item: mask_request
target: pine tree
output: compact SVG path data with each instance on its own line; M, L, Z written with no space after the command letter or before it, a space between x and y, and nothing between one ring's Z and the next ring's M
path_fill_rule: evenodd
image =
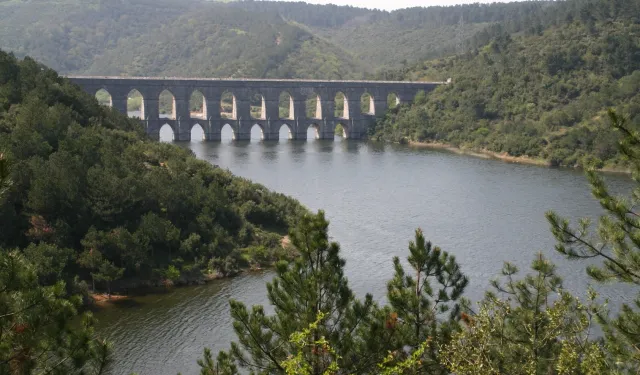
M314 331L312 339L316 343L322 336L339 356L338 363L340 368L352 374L367 373L378 361L378 352L372 353L366 350L368 344L361 334L371 320L375 306L369 294L362 302L355 298L344 275L345 260L339 257L340 248L337 243L328 241L328 222L321 211L314 215L306 214L290 234L291 245L300 253L295 261L278 263L273 281L267 284L268 298L274 309L274 315L266 315L264 307L258 306L248 309L242 302L230 301L233 325L239 341L232 344L230 353L240 366L258 374L285 374L284 361L299 349L289 340L292 334L302 331L315 321L321 313L325 316ZM332 361L320 345L305 349L303 356L304 362L310 364L311 374L320 375L331 366Z
M4 153L0 152L0 199L2 199L5 194L8 190L12 183L10 179L10 168L9 163Z
M556 250L570 259L585 259L598 258L603 261L602 266L592 265L587 267L587 274L598 282L619 282L636 285L640 285L640 214L636 208L640 198L640 132L628 125L625 119L609 110L609 116L613 127L623 135L618 148L628 161L635 186L629 199L613 195L608 189L602 176L598 175L594 169L587 170L586 175L594 196L607 214L600 217L597 230L593 233L590 220L581 218L576 229L571 226L569 220L562 218L553 212L547 212L547 218L551 225L551 230L557 241ZM605 314L599 315L600 321L603 326L613 360L623 370L633 373L640 373L640 310L640 294L631 306L624 304L617 317L611 319Z
M415 240L410 242L408 262L412 269L413 276L406 273L398 257L393 258L395 274L393 279L389 282L387 295L393 315L394 325L402 333L396 339L396 349L400 350L408 345L412 351L428 340L431 342L423 358L422 370L434 374L447 372L438 364L437 349L447 341L452 331L456 328L460 313L459 301L468 282L467 277L463 275L455 257L426 241L421 230L417 229L415 233Z
M590 293L590 302L586 306L562 288L562 280L556 275L555 266L540 254L532 264L533 274L526 275L523 279L516 279L517 267L505 262L502 273L505 282L492 281L496 292L489 291L480 305L479 314L464 317L467 327L454 335L452 340L442 351L441 360L450 372L460 375L542 375L546 374L575 375L602 375L611 373L605 360L605 352L603 346L589 340L589 328L592 324L592 316L596 309L594 303L595 294Z
M78 320L78 309L81 304L81 297L67 297L65 282L59 282L51 286L41 286L38 282L38 276L34 266L30 263L17 251L8 252L0 250L0 327L0 374L104 374L109 364L109 343L95 339L91 314L85 314Z

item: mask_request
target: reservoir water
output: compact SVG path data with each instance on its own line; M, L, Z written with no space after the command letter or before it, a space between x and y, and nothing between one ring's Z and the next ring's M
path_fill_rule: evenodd
M324 209L330 221L330 234L341 246L350 285L359 297L369 292L383 304L387 281L392 275L392 260L394 256L406 257L408 243L417 227L422 228L427 238L446 251L455 254L470 282L466 295L475 301L481 298L491 278L498 274L504 261L514 262L524 272L537 252L541 251L555 262L569 289L583 291L589 281L585 274L585 262L567 262L553 250L554 242L543 213L551 208L570 218L599 215L602 211L591 196L582 172L506 163L431 150L337 139L333 141L288 141L282 133L280 141L260 142L258 129L254 128L251 142L232 142L230 132L224 133L221 143L187 142L177 144L189 148L200 158L296 198L312 210ZM268 304L265 284L273 275L266 271L194 287L178 288L166 293L139 297L95 313L99 321L98 332L114 342L116 362L112 374L124 375L136 371L139 375L194 374L199 372L196 360L201 357L203 348L210 347L214 352L227 348L234 335L229 314L228 301L232 297L249 304ZM634 290L618 285L597 288L615 304L632 299ZM607 180L616 191L625 192L632 186L627 176L608 175ZM162 131L161 138L170 140L171 134ZM202 135L194 132L192 139L200 139Z

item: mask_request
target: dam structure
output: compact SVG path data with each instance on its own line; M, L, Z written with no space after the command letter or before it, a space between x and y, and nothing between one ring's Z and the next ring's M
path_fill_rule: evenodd
M329 80L257 79L178 78L170 77L126 77L68 76L67 78L92 95L103 90L109 94L111 107L121 112L139 118L151 138L159 139L161 126L167 125L171 127L176 141L190 141L192 127L199 125L204 131L204 141L220 141L222 128L227 125L232 128L234 140L250 140L252 126L258 125L261 130L263 140L277 140L282 126L287 126L290 139L306 139L309 127L315 129L316 139L333 139L336 127L341 124L346 139L362 139L366 137L368 128L375 123L376 116L384 116L388 108L388 98L394 97L395 104L410 103L419 91L427 93L444 83L437 82L381 81ZM132 115L127 101L136 90L141 100L138 109ZM169 110L161 109L160 96L165 91L171 95ZM197 105L192 104L194 95L197 99Z

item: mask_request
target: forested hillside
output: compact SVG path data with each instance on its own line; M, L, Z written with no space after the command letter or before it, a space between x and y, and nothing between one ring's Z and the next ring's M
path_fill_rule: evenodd
M0 2L0 48L13 51L19 56L28 55L63 73L130 75L311 78L337 79L344 78L359 78L382 70L395 69L427 58L438 57L464 51L473 44L487 42L481 34L489 26L499 24L511 33L539 27L542 16L553 11L551 2L521 2L404 9L391 12L333 5L317 5L298 2L244 1L227 3L195 0L142 0L120 1L88 0L59 0L50 2L5 0Z
M40 277L48 283L64 280L70 282L77 276L86 281L94 281L99 290L107 290L113 281L123 278L123 284L192 281L204 278L208 274L232 274L242 267L259 266L284 256L280 239L304 209L294 200L232 175L227 171L198 160L188 151L176 146L148 141L138 122L98 104L96 100L43 66L30 59L18 62L10 55L0 52L0 152L10 165L12 185L8 189L0 206L0 247L6 249L20 248L41 273Z
M573 1L561 4L553 15L544 19L538 32L521 35L510 34L503 28L492 28L490 42L463 55L427 61L399 73L403 79L453 79L453 83L421 98L416 105L401 108L388 115L375 131L374 137L396 140L435 141L461 147L540 159L554 165L576 166L588 161L599 167L620 167L620 158L615 147L619 136L606 125L605 109L612 107L629 118L632 126L640 126L640 26L638 19L640 4L637 0L617 1Z

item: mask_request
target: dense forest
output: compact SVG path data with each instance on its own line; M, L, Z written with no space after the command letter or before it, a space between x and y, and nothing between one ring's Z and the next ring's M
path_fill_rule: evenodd
M61 78L56 73L28 58L20 61L2 51L0 59L0 149L11 167L12 185L7 191L0 209L0 247L7 249L22 249L25 255L42 272L41 279L73 281L76 275L101 290L107 290L115 280L118 286L196 281L208 276L233 274L243 267L266 265L277 259L289 256L281 247L281 238L304 209L294 200L232 175L226 171L199 160L182 148L148 141L138 122L98 104L96 100Z
M640 126L640 24L638 20L640 4L637 0L622 1L572 1L560 4L550 20L543 18L540 26L520 35L509 33L506 28L496 27L485 30L488 42L460 55L427 61L397 72L395 78L414 79L445 79L452 76L452 83L426 95L421 95L413 106L399 108L389 113L372 132L373 138L447 143L456 147L539 159L552 165L579 166L591 163L600 168L620 169L625 164L617 150L618 135L607 126L606 109L613 107L630 118L630 126Z

